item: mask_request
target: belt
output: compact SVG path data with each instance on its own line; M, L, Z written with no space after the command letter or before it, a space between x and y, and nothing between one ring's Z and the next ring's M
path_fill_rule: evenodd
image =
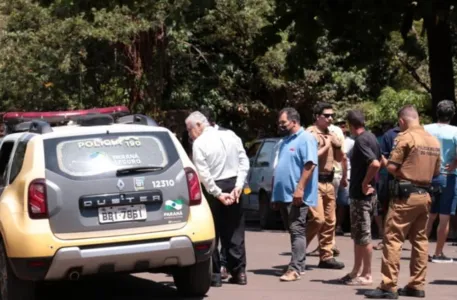
M334 177L334 172L330 173L320 173L318 176L318 181L324 183L328 183L333 181Z
M225 178L223 179L215 180L216 185L217 184L223 182L232 181L236 181L237 177L238 176L234 176L234 177Z
M411 192L411 193L424 194L429 193L431 190L431 188L429 187L413 186Z

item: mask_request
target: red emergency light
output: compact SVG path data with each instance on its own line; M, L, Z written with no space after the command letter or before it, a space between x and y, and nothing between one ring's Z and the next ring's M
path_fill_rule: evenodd
M91 114L107 114L111 115L116 118L124 116L129 114L130 112L128 108L124 106L113 106L115 107L98 108L83 110L60 111L52 112L10 112L4 113L3 118L3 122L8 125L12 125L28 121L40 119L49 123L55 123L66 122L72 120L77 120L78 117L85 116Z

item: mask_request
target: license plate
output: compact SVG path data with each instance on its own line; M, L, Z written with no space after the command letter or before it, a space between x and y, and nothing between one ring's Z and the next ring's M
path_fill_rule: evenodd
M101 224L108 223L124 222L142 220L146 220L147 216L146 206L144 204L132 205L122 206L108 207L98 208L99 216L99 221Z

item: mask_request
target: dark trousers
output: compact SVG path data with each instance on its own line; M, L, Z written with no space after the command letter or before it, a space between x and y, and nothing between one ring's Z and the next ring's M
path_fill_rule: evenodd
M295 271L300 274L300 272L304 272L306 266L305 262L306 258L306 223L308 211L309 207L305 204L300 207L296 206L291 203L280 203L280 212L284 223L290 234L291 246L291 260L288 268Z
M221 265L222 267L226 267L227 263L226 256L226 249L223 247L221 247L220 252L220 259Z
M216 236L216 243L212 258L213 262L213 274L220 274L221 270L221 262L220 251L218 251L219 241L220 240L222 248L221 250L225 252L226 268L233 276L241 272L245 272L246 266L245 235L245 218L241 203L241 197L239 203L235 203L229 206L224 205L216 198L209 194L203 189L204 194L207 199L211 209L214 221ZM220 180L215 183L221 188L224 193L230 193L235 187L236 178Z

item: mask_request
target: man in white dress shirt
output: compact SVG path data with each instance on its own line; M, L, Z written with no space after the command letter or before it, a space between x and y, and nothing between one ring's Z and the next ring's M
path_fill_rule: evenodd
M231 275L230 282L243 285L248 284L245 271L246 265L245 236L245 221L240 197L249 169L249 161L240 138L232 130L218 130L210 125L206 117L201 112L195 111L185 121L188 132L193 141L192 153L194 164L199 174L200 179L205 188L204 192L212 211L216 233L216 249L219 237L223 246L226 250L227 268ZM222 285L221 278L220 253L216 250L213 254L213 279L212 286L218 287Z
M200 110L200 111L207 119L210 125L211 126L217 130L227 130L227 129L220 126L216 123L214 111L206 107ZM226 266L227 265L226 256L226 249L222 246L222 242L221 245L220 254L221 274L221 279L224 280L228 278L229 277ZM205 188L204 185L203 188Z

